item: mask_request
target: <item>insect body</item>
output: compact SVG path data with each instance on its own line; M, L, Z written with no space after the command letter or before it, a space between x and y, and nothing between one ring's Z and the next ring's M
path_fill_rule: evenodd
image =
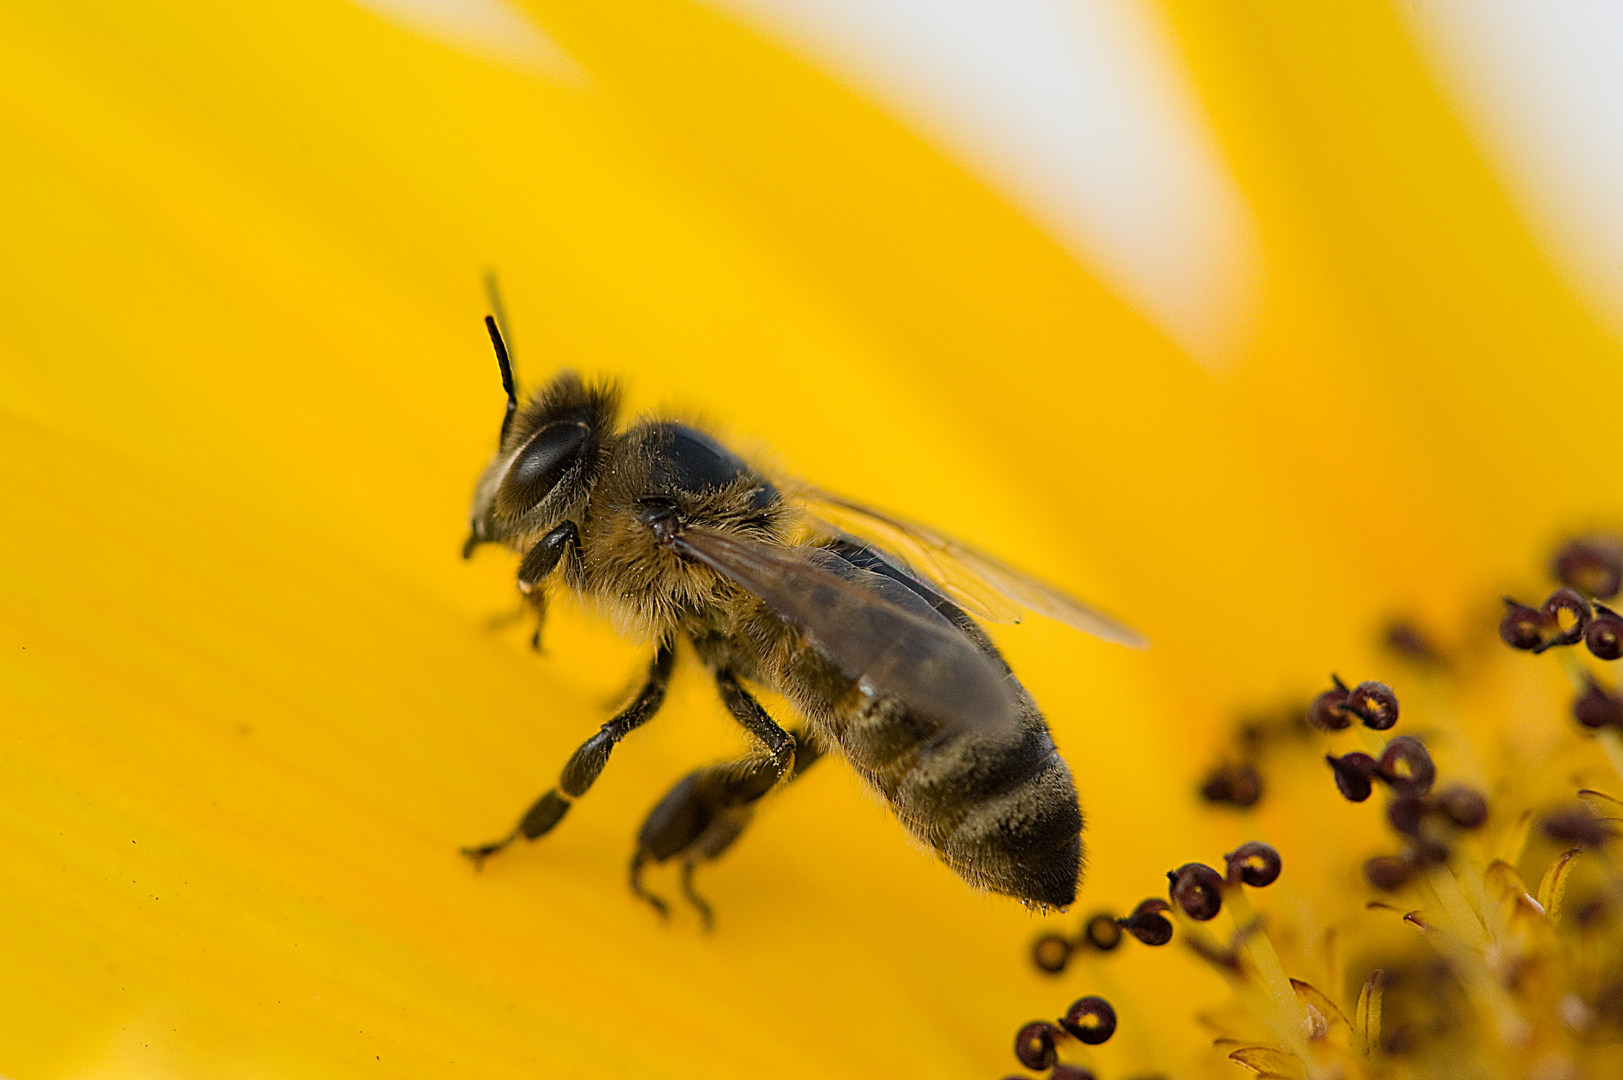
M554 582L611 613L621 628L658 645L636 699L575 751L557 781L501 840L464 850L477 863L521 837L532 840L550 831L598 777L617 742L658 712L680 643L686 643L712 675L722 702L758 745L750 755L692 772L663 798L643 824L631 871L633 889L663 911L665 903L641 889L642 866L681 857L684 891L709 922L708 908L691 889L694 865L718 855L742 832L761 796L805 770L827 749L844 758L885 800L905 827L969 883L1034 905L1064 907L1075 899L1082 859L1082 818L1073 784L1041 714L986 635L947 588L910 572L898 557L823 520L839 516L960 569L960 576L1100 634L1134 644L1137 636L1067 597L956 542L814 490L773 483L694 426L654 417L619 427L617 391L563 372L520 408L495 320L487 319L509 397L498 451L476 485L468 547L499 542L523 554L517 583L542 617L547 587ZM766 713L747 687L775 688L799 711L803 726L785 730Z

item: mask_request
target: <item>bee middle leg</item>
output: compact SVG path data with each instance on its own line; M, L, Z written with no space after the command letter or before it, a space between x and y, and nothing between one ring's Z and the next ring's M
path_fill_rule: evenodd
M752 819L757 801L787 775L789 781L799 777L823 752L801 729L790 733L777 726L728 672L716 676L724 700L737 719L767 744L767 755L758 754L702 768L685 776L651 809L640 830L630 869L631 891L664 915L669 911L666 901L642 887L641 874L647 862L662 863L680 856L682 860L682 887L684 895L699 913L707 931L713 924L711 907L693 888L693 872L700 863L718 858L737 838Z
M630 733L653 717L663 703L674 665L675 653L674 640L662 641L650 665L646 681L633 702L606 723L573 753L562 770L558 784L543 795L529 808L509 834L490 843L462 848L461 852L480 867L485 859L499 852L520 838L534 840L548 833L564 817L574 800L584 795L602 771L614 747Z

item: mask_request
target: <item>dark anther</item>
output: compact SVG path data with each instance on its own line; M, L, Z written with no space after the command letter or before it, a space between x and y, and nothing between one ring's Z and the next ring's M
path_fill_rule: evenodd
M1419 835L1421 825L1429 809L1426 800L1418 795L1401 795L1389 802L1387 809L1387 820L1394 830L1403 835L1413 837Z
M1558 552L1552 561L1552 574L1565 585L1599 599L1608 599L1618 594L1623 585L1623 544L1611 536L1572 540Z
M1412 736L1398 736L1389 741L1379 760L1378 772L1398 793L1423 795L1429 792L1436 775L1435 767L1424 745Z
M1221 909L1223 878L1215 869L1201 863L1190 863L1168 872L1170 897L1174 904L1188 916L1198 921L1206 921L1215 917Z
M1592 614L1589 602L1575 590L1563 587L1552 593L1543 604L1539 612L1547 619L1546 625L1555 631L1555 635L1533 651L1540 652L1551 647L1572 645L1583 639Z
M1067 966L1072 949L1070 941L1062 935L1054 934L1044 934L1033 943L1031 955L1035 966L1045 973L1054 974L1062 972Z
M1257 841L1251 841L1243 844L1225 857L1228 879L1231 884L1237 881L1253 887L1266 887L1276 881L1282 871L1282 860L1277 850L1270 845Z
M1377 890L1384 892L1392 892L1398 890L1412 878L1414 873L1414 866L1404 859L1393 856L1378 856L1367 861L1363 869L1366 881Z
M1326 761L1333 770L1336 784L1343 797L1353 802L1362 802L1369 798L1372 790L1372 781L1378 770L1377 762L1369 754L1354 751L1339 758L1333 755L1326 755Z
M1575 699L1572 708L1575 719L1586 728L1623 727L1623 699L1609 692L1595 680L1591 678L1585 691Z
M1451 785L1434 797L1434 806L1454 824L1464 829L1474 829L1481 826L1488 817L1488 805L1484 796L1475 790L1459 785Z
M1200 791L1202 797L1208 802L1245 808L1255 805L1261 798L1263 785L1262 778L1250 764L1223 764L1213 770L1203 782Z
M1082 1066L1061 1062L1053 1067L1048 1076L1048 1080L1095 1080L1094 1074Z
M1543 646L1547 630L1553 630L1553 621L1546 618L1540 611L1521 604L1508 597L1504 597L1506 610L1499 627L1501 639L1512 648L1520 650L1535 650Z
M1400 655L1418 663L1432 665L1442 665L1446 663L1446 659L1441 651L1423 631L1413 624L1405 621L1392 621L1385 630L1384 642L1387 647Z
M1448 862L1452 853L1451 848L1443 840L1428 836L1413 838L1405 853L1409 860L1418 865L1440 865Z
M1586 807L1580 805L1556 811L1545 816L1540 823L1540 828L1545 835L1556 842L1587 847L1595 847L1603 844L1615 835L1615 831L1610 823L1597 817Z
M1173 938L1173 923L1163 913L1170 909L1168 903L1157 898L1148 898L1140 903L1128 917L1118 920L1119 925L1143 944L1151 946L1163 946Z
M1585 930L1592 929L1601 924L1609 913L1609 905L1606 899L1602 897L1596 897L1580 903L1572 910L1571 915L1574 925Z
M1103 997L1089 996L1077 1000L1069 1008L1064 1018L1059 1021L1061 1026L1074 1037L1088 1045L1096 1045L1106 1042L1116 1030L1117 1020L1113 1007Z
M1054 1025L1044 1021L1034 1021L1024 1026L1017 1035L1015 1043L1015 1056L1024 1067L1035 1070L1045 1070L1056 1064L1057 1056L1055 1047L1056 1039L1063 1036L1063 1032Z
M1084 936L1091 946L1101 952L1111 952L1120 945L1122 937L1122 928L1117 919L1110 914L1102 913L1093 916L1088 920L1084 928Z
M1366 681L1361 683L1350 692L1345 705L1346 709L1359 717L1365 726L1373 730L1387 730L1396 724L1399 714L1398 702L1394 693L1386 684L1374 681Z
M1584 642L1589 651L1599 659L1609 661L1616 660L1623 655L1623 616L1601 604L1595 603L1595 615L1584 632Z
M1345 729L1351 725L1352 718L1345 709L1350 693L1337 676L1331 676L1337 686L1318 695L1310 704L1307 715L1309 722L1316 728L1323 731L1335 731Z

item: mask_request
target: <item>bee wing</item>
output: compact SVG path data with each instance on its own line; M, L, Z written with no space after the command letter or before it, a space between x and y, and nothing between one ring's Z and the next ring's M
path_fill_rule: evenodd
M670 541L677 552L705 564L756 597L804 635L813 647L870 695L890 694L953 728L968 731L1002 727L1014 723L1017 703L1004 675L967 636L923 605L919 613L812 562L803 552L699 528L689 528Z
M952 600L972 614L994 622L1019 622L1021 608L1056 620L1099 639L1138 649L1148 648L1149 642L1142 634L1054 586L1021 571L969 545L922 524L898 518L810 486L792 482L780 485L814 518L841 533L848 527L859 533L876 534L887 546L907 554L926 569Z

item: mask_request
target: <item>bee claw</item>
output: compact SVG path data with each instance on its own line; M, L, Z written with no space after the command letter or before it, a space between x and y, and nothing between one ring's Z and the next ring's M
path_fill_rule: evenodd
M500 840L473 846L466 846L459 849L459 853L468 858L476 871L482 871L485 860L503 850L513 842L518 835L516 831Z

